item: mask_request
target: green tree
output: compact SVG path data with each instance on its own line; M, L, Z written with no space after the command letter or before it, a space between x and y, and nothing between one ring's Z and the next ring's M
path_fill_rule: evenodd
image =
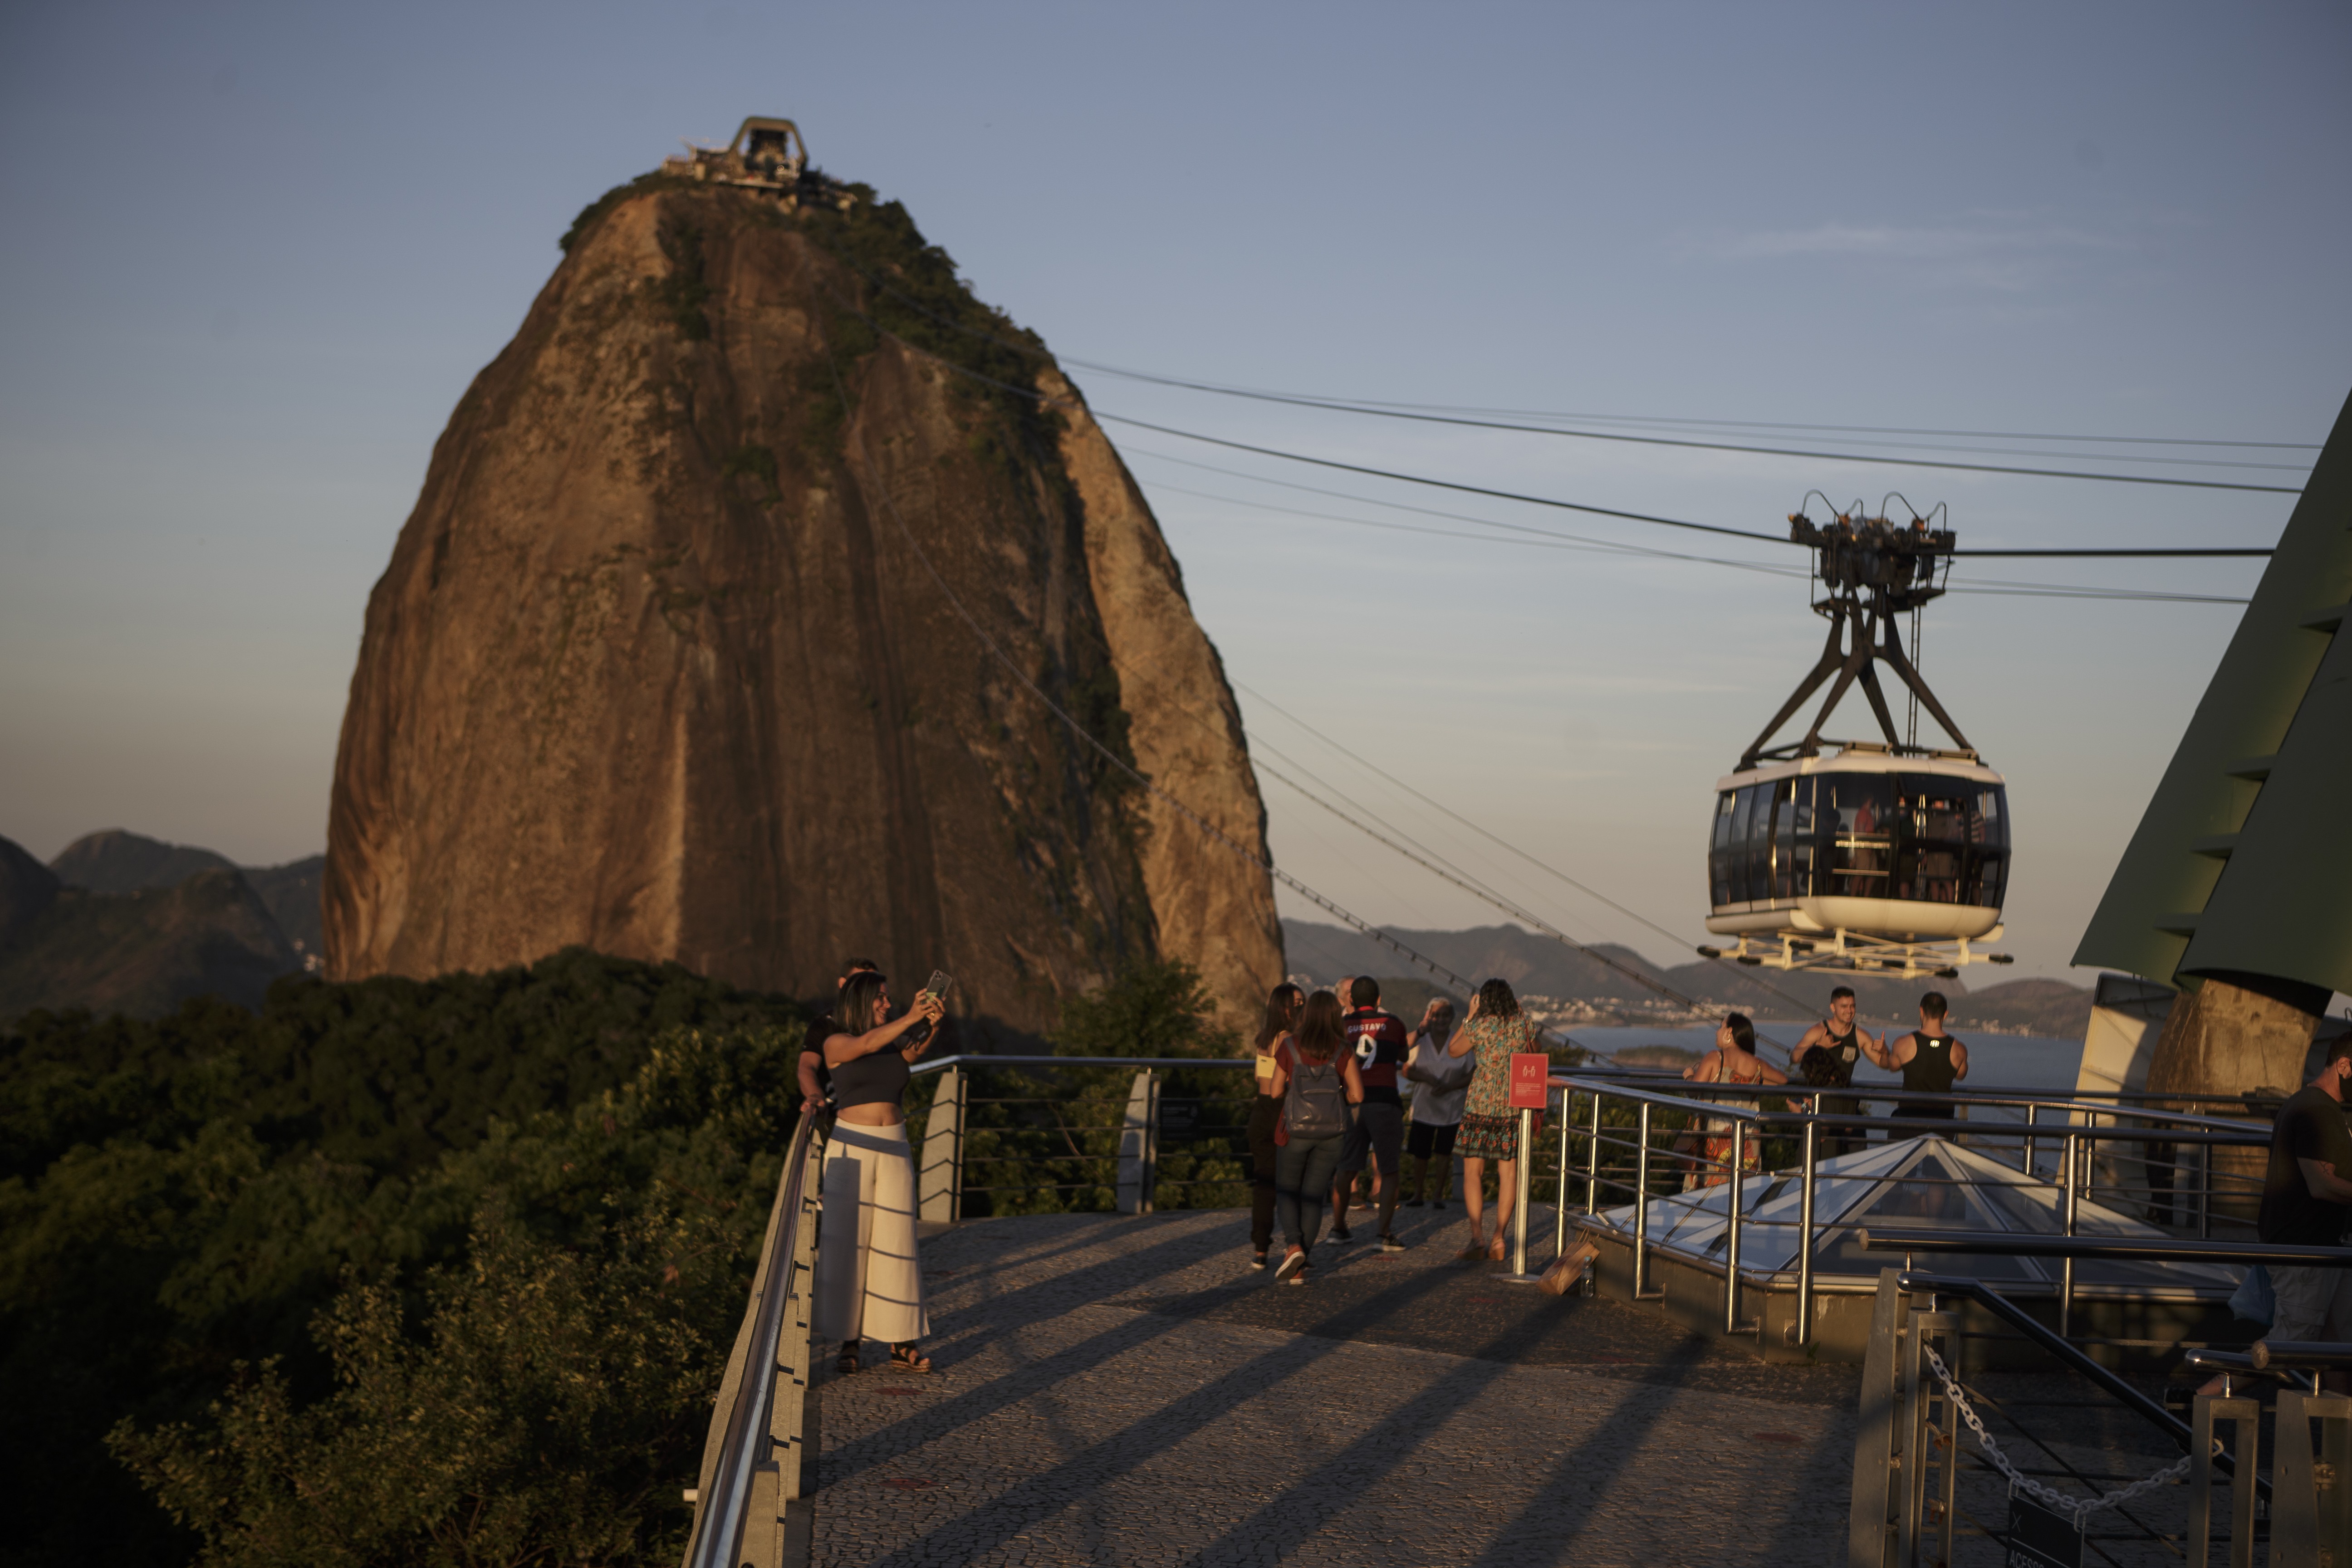
M283 982L261 1014L202 1003L154 1022L37 1013L0 1032L0 1505L14 1521L3 1555L13 1564L179 1563L197 1547L103 1450L105 1433L127 1417L139 1432L194 1421L246 1366L269 1365L295 1413L334 1392L336 1367L312 1326L355 1288L393 1292L424 1322L425 1279L466 1267L476 1216L495 1210L516 1237L601 1258L635 1216L659 1213L721 1228L746 1279L794 1114L792 1073L801 1015L789 1002L735 991L675 966L628 963L575 950L524 969L431 981ZM730 1332L740 1293L708 1331Z
M694 1474L740 1289L732 1238L713 1221L655 1209L607 1226L583 1248L540 1241L490 1208L481 1218L464 1263L430 1271L422 1338L411 1335L398 1290L354 1281L320 1317L318 1333L332 1362L335 1388L327 1397L301 1405L274 1363L247 1370L202 1423L116 1426L108 1445L202 1544L197 1562L218 1568L391 1568L394 1565L616 1564L675 1559L688 1521L678 1481Z
M1172 1065L1163 1073L1160 1207L1225 1206L1245 1201L1246 1148L1240 1125L1251 1087L1246 1076L1229 1069L1184 1069L1181 1060L1237 1056L1240 1037L1214 1022L1214 1007L1197 972L1181 960L1134 965L1091 994L1068 997L1050 1037L1056 1056L1168 1058ZM1116 1207L1118 1144L1136 1068L1073 1067L1045 1070L978 1068L966 1125L964 1212L970 1215L1109 1211Z

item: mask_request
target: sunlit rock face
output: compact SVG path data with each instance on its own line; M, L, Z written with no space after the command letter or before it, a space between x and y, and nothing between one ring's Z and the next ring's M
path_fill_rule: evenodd
M372 596L336 764L324 905L331 975L417 974L519 963L576 942L622 956L673 960L739 984L822 995L845 955L880 959L909 994L934 966L957 975L959 1011L1003 1037L1049 1026L1063 998L1139 960L1179 956L1198 964L1228 1019L1248 1016L1283 966L1266 874L1127 777L1024 686L1024 679L1251 854L1264 858L1263 816L1232 695L1156 522L1118 457L1034 339L975 303L895 205L792 216L749 194L644 180L590 209L514 341L474 382L436 447L420 499Z

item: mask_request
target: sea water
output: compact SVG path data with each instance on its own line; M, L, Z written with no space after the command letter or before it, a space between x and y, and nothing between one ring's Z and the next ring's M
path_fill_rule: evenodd
M2071 1094L2077 1081L2083 1041L2028 1036L1977 1034L1953 1030L1969 1053L1969 1071L1960 1089L1976 1091L2014 1090L2037 1095ZM1713 1050L1716 1032L1712 1026L1685 1028L1632 1027L1576 1027L1567 1031L1570 1040L1606 1056L1643 1045L1668 1045L1698 1053ZM1794 1022L1766 1020L1758 1022L1759 1057L1769 1065L1786 1070L1788 1051L1811 1026L1811 1020ZM1853 1079L1855 1086L1900 1084L1902 1075L1879 1068L1865 1059L1858 1063Z

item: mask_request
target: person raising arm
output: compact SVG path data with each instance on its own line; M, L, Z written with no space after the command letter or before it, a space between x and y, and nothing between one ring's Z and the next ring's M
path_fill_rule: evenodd
M824 1224L812 1287L815 1335L843 1342L838 1371L848 1375L860 1370L863 1337L871 1332L890 1342L892 1369L919 1374L932 1370L917 1343L928 1331L915 1230L915 1179L904 1122L903 1100L912 1061L924 1054L946 1012L942 998L924 991L908 1013L893 1022L886 976L869 970L853 974L842 987L836 1016L839 1028L824 1045L836 1106L835 1125L826 1145L822 1181ZM910 1043L905 1037L919 1020L934 1026L929 1037Z

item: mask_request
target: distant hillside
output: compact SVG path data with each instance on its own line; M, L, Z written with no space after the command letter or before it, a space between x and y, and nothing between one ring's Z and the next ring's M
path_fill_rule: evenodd
M1954 1000L1953 1030L1963 1034L1970 1028L1985 1028L2058 1038L2082 1039L2087 1031L2094 994L2091 989L2044 977L2005 982Z
M274 868L243 868L243 874L309 968L312 957L323 957L320 897L325 862L325 856L320 853Z
M214 850L168 843L118 828L78 838L44 868L20 847L0 838L0 1021L36 1007L157 1016L194 996L207 995L257 1008L273 978L320 965L320 891L324 857L316 855L278 867L240 868Z
M299 967L299 960L261 901L233 867L202 870L169 889L107 894L63 885L31 919L11 921L0 934L0 1020L37 1009L80 1008L146 1017L160 1016L193 997L209 994L247 1007L258 1007L272 980ZM30 859L16 846L1 841L5 858Z
M1622 944L1602 944L1596 951L1701 1003L1781 1018L1825 1013L1832 988L1853 985L1862 1015L1876 1026L1916 1022L1917 997L1929 988L1942 992L1952 1003L1955 1030L1992 1027L2010 1032L2080 1038L2088 1021L2091 990L2048 979L2007 981L1971 994L1966 978L1900 981L1824 972L1780 972L1699 960L1661 967ZM1659 994L1553 939L1516 927L1495 926L1452 931L1398 929L1397 939L1474 981L1498 975L1521 991L1586 1005L1631 1023L1657 1021ZM1393 950L1345 928L1286 919L1284 930L1288 969L1328 984L1344 973L1372 973L1393 992L1414 966ZM1436 988L1425 973L1412 982L1420 996ZM1971 970L1988 980L1999 971Z
M229 859L208 849L169 844L119 828L91 833L69 845L50 862L49 868L67 886L106 895L173 889L202 870L236 868Z
M1472 980L1499 975L1518 990L1623 1012L1628 1022L1653 1020L1662 1001L1655 991L1550 938L1516 927L1493 926L1450 931L1398 929L1397 939ZM1621 944L1599 944L1596 951L1697 1001L1780 1017L1825 1011L1832 987L1853 984L1864 1015L1879 1020L1915 1019L1917 995L1932 985L1955 1001L1967 993L1966 981L1908 982L1832 974L1753 970L1700 960L1664 968ZM1393 950L1344 928L1286 919L1283 926L1289 969L1328 981L1349 972L1385 976L1408 974L1413 966Z

